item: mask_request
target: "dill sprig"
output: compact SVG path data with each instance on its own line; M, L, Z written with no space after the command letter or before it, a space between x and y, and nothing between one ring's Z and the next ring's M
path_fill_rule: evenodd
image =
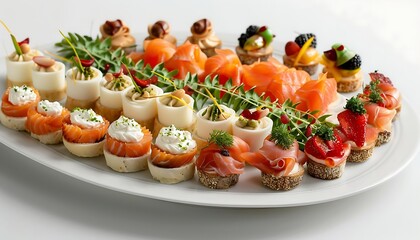
M222 148L226 148L232 146L233 144L233 136L226 132L227 131L217 130L213 130L210 135L209 141L208 139L209 144L214 143L218 146Z
M276 125L272 130L270 140L283 149L289 149L293 144L295 139L293 135L290 134L288 130L286 125Z

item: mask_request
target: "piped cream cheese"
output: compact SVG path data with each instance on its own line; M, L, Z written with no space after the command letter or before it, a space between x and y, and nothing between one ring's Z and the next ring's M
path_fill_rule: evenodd
M42 114L46 116L56 116L61 114L63 109L59 102L51 102L47 100L41 100L37 105L37 111Z
M83 128L94 128L104 123L103 117L97 114L91 109L87 110L88 109L83 109L77 108L72 111L70 115L70 119L71 123L79 126Z
M9 92L8 101L12 103L14 105L22 105L36 100L37 96L33 89L32 88L25 85L21 86L15 86L11 88Z
M124 116L121 116L120 118L113 122L110 126L108 130L108 134L113 138L123 142L137 142L141 141L144 135L141 128L140 124L139 124L133 119L128 118Z
M165 127L161 129L156 139L155 144L158 148L166 152L173 154L183 154L192 151L196 146L196 142L192 138L191 133L187 131L179 130L173 125L168 126L170 127Z

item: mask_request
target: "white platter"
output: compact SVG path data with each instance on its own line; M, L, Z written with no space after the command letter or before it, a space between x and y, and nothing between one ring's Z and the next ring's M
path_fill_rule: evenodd
M221 207L252 208L284 207L308 205L331 201L351 196L363 192L384 182L397 174L407 166L420 149L420 130L417 125L420 121L412 107L404 100L402 110L398 120L393 123L393 136L390 143L374 149L374 156L365 163L359 164L348 163L343 176L339 179L328 181L313 178L306 174L300 186L293 190L285 192L274 192L263 187L260 182L260 172L248 166L245 172L241 177L238 184L228 190L211 190L201 185L196 177L190 181L174 185L165 185L154 181L148 171L126 174L114 172L106 166L104 158L100 157L87 159L75 157L68 152L63 145L49 146L41 144L27 133L13 131L0 125L0 142L17 152L39 163L80 180L99 186L113 190L134 195L167 201L188 204ZM4 93L4 84L5 74L3 69L0 73L0 93ZM4 60L1 60L0 66L4 66Z

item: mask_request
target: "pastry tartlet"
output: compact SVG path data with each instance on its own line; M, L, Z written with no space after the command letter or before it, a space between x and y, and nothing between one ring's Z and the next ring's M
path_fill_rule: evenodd
M67 118L69 114L69 111L61 106L59 102L51 102L47 100L42 100L28 110L27 116L26 129L34 138L45 144L57 144L62 142L62 130L63 120Z
M19 87L20 86L9 87L2 96L0 116L0 122L6 127L16 130L21 131L26 130L27 113L29 109L37 104L40 100L39 94L37 90L24 85Z
M111 49L115 50L121 48L127 53L129 53L136 50L135 38L131 34L129 28L122 20L118 19L114 21L107 21L102 25L100 27L100 31L102 36L101 39L103 40L107 38L111 38Z
M154 179L166 184L173 184L188 180L194 177L195 169L195 156L197 149L195 141L193 140L190 132L177 129L173 124L172 126L162 128L159 133L152 148L152 153L151 158L148 162L148 165L150 172Z
M274 37L270 29L266 26L260 27L252 25L247 28L246 33L242 33L240 37L238 38L239 42L239 46L236 47L236 52L242 64L246 64L249 65L255 62L260 61L266 61L272 56L273 50L271 43Z
M169 42L175 46L176 46L177 42L177 40L174 36L170 34L170 29L171 31L170 25L166 21L160 20L156 22L155 23L148 26L148 30L149 36L145 38L144 42L143 43L143 49L145 50L151 41L155 39L161 39Z
M224 131L219 130L215 130L211 132L208 145L202 149L196 161L197 172L200 183L209 188L216 189L226 189L232 187L238 182L240 174L244 172L245 164L241 157L241 154L249 151L249 145L238 137L235 137Z
M273 190L284 190L282 191L290 190L298 186L303 179L304 171L303 165L306 161L307 157L303 151L299 150L299 145L292 135L290 135L285 125L274 127L271 135L265 139L262 147L258 151L245 153L241 154L241 157L249 164L257 168L261 171L262 181L263 185Z
M316 36L311 33L306 34L300 34L294 41L290 41L286 43L285 48L285 54L283 57L283 64L291 68L293 67L299 70L303 70L307 72L311 75L314 75L317 71L320 60L320 56L316 49L317 42L316 41Z
M67 97L65 107L71 111L73 109L77 107L85 109L94 108L96 102L100 95L100 83L102 79L102 72L96 68L91 66L95 60L79 60L75 59L77 67L70 68L66 73L67 91Z
M103 148L105 141L105 136L110 123L101 116L97 114L91 109L74 108L68 117L63 120L63 125L62 129L63 133L63 142L68 151L77 156L82 157L94 157L103 155Z
M24 85L28 86L32 86L32 70L33 64L32 59L36 56L42 56L43 54L39 51L35 49L31 49L29 42L29 38L27 38L19 43L15 46L16 50L12 53L6 57L6 81L8 87L15 86L20 86Z
M112 74L113 73L107 73L104 77L100 83L100 98L96 101L94 111L107 119L108 121L113 122L119 118L123 110L123 105L122 100L124 91L133 84L130 77L124 74L121 68L120 72Z
M242 139L249 144L251 150L250 151L254 152L260 149L263 145L264 139L272 132L273 122L270 118L266 117L269 111L268 109L255 109L251 110L245 109L241 114L236 120L232 127L233 135L238 137Z
M66 90L65 69L65 65L50 58L42 56L35 56L33 59L34 64L32 70L32 76L33 86L38 90L42 100L56 101L60 101L66 98Z
M216 54L216 49L220 49L222 45L222 41L214 34L212 22L205 18L195 22L190 29L192 36L189 36L186 41L188 41L194 44L197 44L203 53L205 53L208 58Z
M321 59L321 62L324 66L323 72L327 72L329 77L333 77L337 82L337 91L345 93L346 92L353 92L357 90L362 86L363 80L363 75L361 71L361 67L362 63L360 55L359 55L352 51L342 44L334 44L330 50L324 52Z
M134 120L123 116L111 123L106 136L106 141L104 149L104 154L107 165L112 169L118 172L134 172L147 169L147 161L150 159L151 151L152 134L147 128L143 127Z

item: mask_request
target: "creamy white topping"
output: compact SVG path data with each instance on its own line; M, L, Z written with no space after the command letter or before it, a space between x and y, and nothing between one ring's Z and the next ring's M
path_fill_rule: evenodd
M60 104L59 102L55 101L56 102L51 102L47 100L43 100L39 102L37 106L37 111L42 114L48 116L53 116L60 115L62 112L63 108Z
M178 130L174 125L170 125L172 126L162 128L159 133L156 139L155 144L159 148L164 151L173 154L181 154L189 152L196 147L196 142L192 138L191 133L187 131Z
M298 173L300 169L299 167L299 163L295 162L294 166L292 170L287 176L288 176ZM284 170L282 171L277 175L275 176L280 177L285 176L285 172Z
M123 142L140 142L144 135L141 129L141 126L133 119L128 118L124 116L120 116L120 118L113 122L110 126L108 130L108 134L113 138Z
M38 50L31 50L27 53L26 53L19 55L15 52L9 55L9 59L10 61L21 62L25 62L30 61L32 60L34 56L38 56L41 55Z
M70 117L71 123L79 126L85 128L93 128L98 126L102 124L104 121L102 117L94 112L92 109L87 110L85 109L76 108L71 112Z
M36 100L37 96L33 89L32 88L25 85L21 86L15 86L10 89L8 99L13 105L22 105Z

